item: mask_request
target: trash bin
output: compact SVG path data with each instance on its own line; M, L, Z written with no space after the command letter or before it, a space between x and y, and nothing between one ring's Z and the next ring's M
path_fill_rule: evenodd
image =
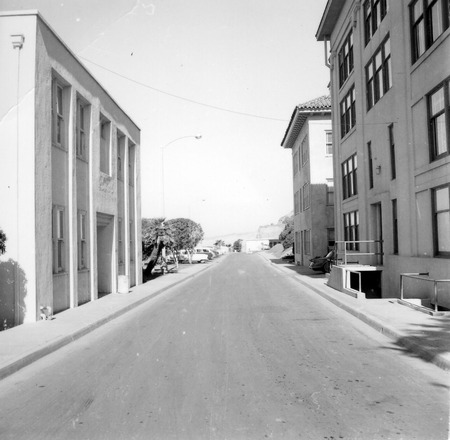
M129 291L129 277L126 275L119 275L118 280L118 293L128 293Z

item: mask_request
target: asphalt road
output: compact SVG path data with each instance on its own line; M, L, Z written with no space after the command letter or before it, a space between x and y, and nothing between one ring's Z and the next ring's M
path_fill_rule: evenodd
M411 358L387 339L353 317L286 277L257 255L233 254L189 282L173 289L77 341L0 382L0 439L81 439L85 440L148 439L340 439L448 439L449 417L449 377L447 373L419 359Z

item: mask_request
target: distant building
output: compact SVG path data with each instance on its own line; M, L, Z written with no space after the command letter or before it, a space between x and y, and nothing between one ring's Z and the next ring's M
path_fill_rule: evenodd
M308 266L310 258L321 255L325 255L334 245L334 192L332 155L333 154L331 120L331 103L329 95L321 97L297 106L294 111L280 146L292 149L293 169L294 221L294 250L296 264Z
M138 127L88 71L36 11L0 13L0 137L2 141L2 170L0 174L0 197L1 203L0 226L8 236L7 253L0 259L0 324L5 328L40 319L40 307L50 307L54 313L97 299L101 295L118 291L118 275L124 275L132 286L141 282L140 140L140 131Z
M449 279L450 268L450 57L449 4L447 0L380 1L328 0L316 36L330 51L330 57L324 61L330 66L331 81L337 241L346 241L347 255L349 262L369 265L368 272L354 267L350 279L354 280L352 287L342 278L342 286L377 296L389 297L399 295L400 273L428 272L433 279ZM448 285L443 284L439 304L449 306ZM422 283L417 294L428 297L433 283ZM375 241L370 247L365 240Z

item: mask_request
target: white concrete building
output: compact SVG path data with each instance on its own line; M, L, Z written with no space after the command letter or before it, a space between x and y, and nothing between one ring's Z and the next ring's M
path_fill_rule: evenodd
M353 268L354 286L344 286L380 297L399 296L400 273L429 273L430 279L449 279L450 269L450 37L448 0L397 0L328 0L316 37L325 43L326 63L330 67L333 129L334 169L336 204L336 233L338 241L347 241L348 252L357 254L350 258L368 266L372 274ZM416 282L416 286L411 285L410 294L429 299L433 282ZM450 308L449 284L441 283L439 304ZM365 240L376 241L370 249ZM377 253L373 256L361 255L367 251ZM365 291L365 287L376 289L370 292Z
M324 256L334 245L334 195L332 149L331 101L329 96L324 96L299 105L295 109L280 146L292 149L293 169L294 225L294 252L296 264L309 266L309 260L315 256Z
M140 142L140 129L102 87L36 11L0 13L0 129L2 168L0 175L0 226L7 235L7 253L0 258L0 318L4 328L39 319L41 306L50 306L55 313L96 299L101 295L117 291L119 275L126 275L131 286L141 282Z

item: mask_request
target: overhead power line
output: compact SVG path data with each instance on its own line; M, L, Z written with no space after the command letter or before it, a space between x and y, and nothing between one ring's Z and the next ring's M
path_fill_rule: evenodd
M217 110L239 115L249 117L257 118L267 120L283 122L288 122L288 120L284 119L269 117L243 112L238 111L217 106L198 101L174 94L151 86L128 77L117 72L107 68L81 56L78 57L100 68L113 74L126 80L134 83L138 85L168 96L188 102L194 104L210 108Z

